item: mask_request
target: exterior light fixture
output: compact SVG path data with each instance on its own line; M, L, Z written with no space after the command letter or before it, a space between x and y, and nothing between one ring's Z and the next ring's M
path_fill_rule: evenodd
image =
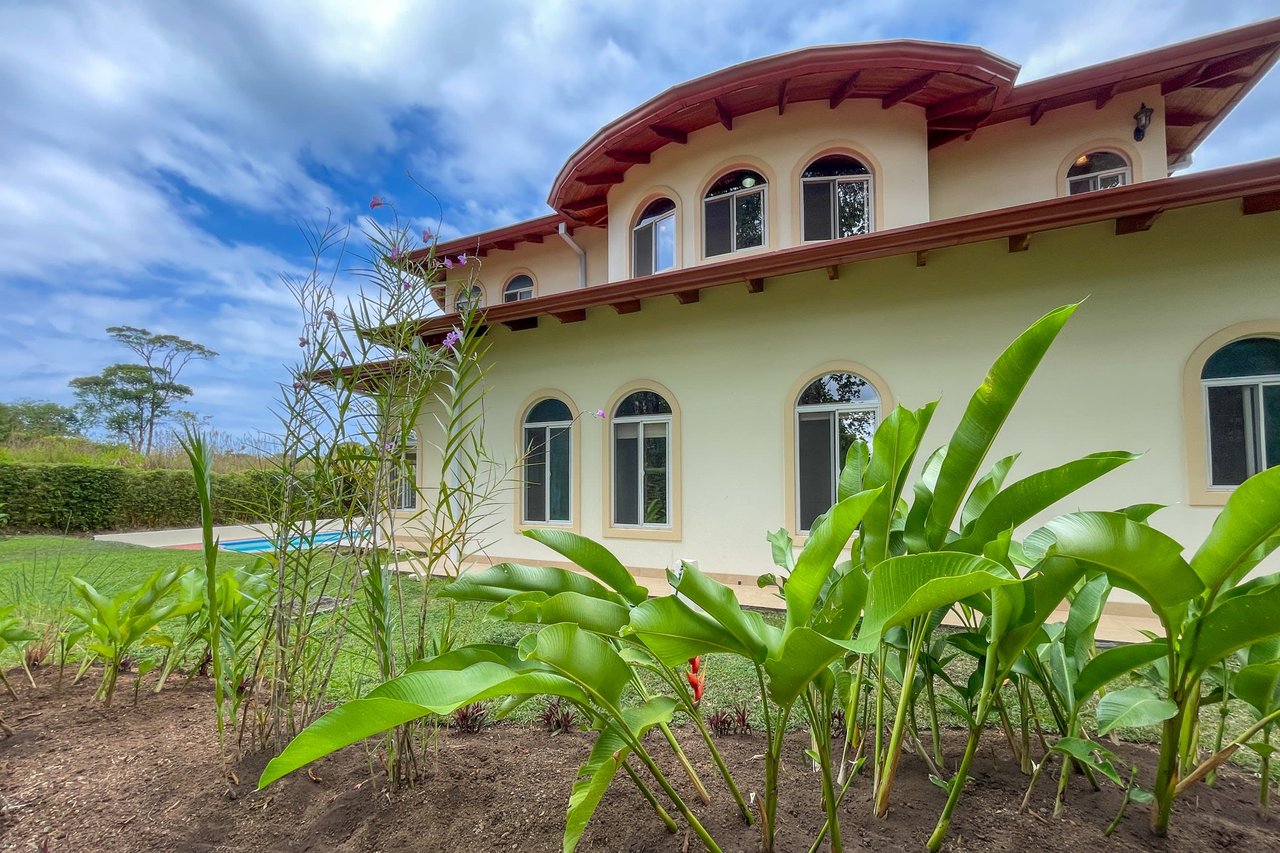
M1135 142L1141 142L1145 137L1146 131L1150 124L1154 110L1148 106L1143 102L1139 110L1135 113L1133 117L1135 124L1133 135Z
M744 188L749 188L753 187L756 183L756 178L749 176L747 176L742 179L741 183Z

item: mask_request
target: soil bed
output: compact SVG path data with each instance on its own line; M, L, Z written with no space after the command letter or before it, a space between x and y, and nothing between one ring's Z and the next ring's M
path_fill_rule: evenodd
M0 713L18 732L0 743L0 851L139 853L143 851L560 851L565 809L575 771L588 753L591 738L582 732L552 737L537 729L498 724L472 736L443 731L420 786L388 797L382 773L363 748L352 747L313 766L314 780L302 771L259 793L253 789L268 756L249 756L233 768L238 782L220 779L210 691L202 685L142 694L139 707L131 707L132 680L123 677L114 708L93 701L89 684L57 690L54 671L43 672L32 690L18 670L10 677L21 698L0 697ZM1213 787L1202 786L1177 807L1171 839L1160 841L1146 831L1147 806L1135 805L1111 839L1102 834L1121 801L1113 786L1096 793L1074 778L1066 816L1049 818L1055 780L1045 776L1033 801L1035 814L1016 813L1028 780L1010 763L1002 737L991 731L974 764L975 780L962 800L947 849L953 851L1032 850L1191 851L1280 849L1280 822L1262 822L1256 815L1257 783L1240 769L1229 768ZM847 796L841 825L847 850L922 850L945 798L917 759L907 754L900 768L889 820L870 817L869 783L861 777ZM685 830L669 835L625 777L617 778L578 847L582 851L680 851L686 848ZM822 823L819 776L808 771L807 737L798 733L787 750L777 850L804 852ZM712 793L713 803L694 808L726 851L757 851L757 830L743 826L702 745L687 733L682 739ZM756 734L717 741L745 790L761 789L763 738ZM1147 745L1121 745L1123 760L1143 767L1141 779L1149 782L1155 754ZM962 748L955 732L946 744L950 767ZM681 794L695 803L686 781ZM686 849L701 849L695 837Z

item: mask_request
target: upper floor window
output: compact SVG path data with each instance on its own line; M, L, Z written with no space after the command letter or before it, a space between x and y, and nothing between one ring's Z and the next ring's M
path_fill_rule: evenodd
M470 288L464 289L459 292L456 298L455 305L455 309L458 313L463 314L470 310L471 306L479 307L483 307L483 289L478 285L472 285Z
M667 527L671 525L670 511L672 474L671 455L672 407L658 392L644 390L631 393L620 402L613 413L612 431L613 443L613 522L615 526Z
M1126 185L1132 182L1130 164L1123 155L1110 151L1095 151L1084 154L1077 158L1067 173L1068 194L1072 195Z
M390 478L390 491L392 510L413 510L417 508L417 474L418 450L416 433L411 431L407 435L403 446L393 454L391 461Z
M766 196L767 182L759 173L744 169L730 172L718 179L709 189L704 199L704 239L705 255L709 257L733 252L743 249L762 246L766 243Z
M866 233L872 230L871 212L872 204L870 171L861 161L847 155L829 155L816 160L801 175L803 240L818 241Z
M795 403L796 432L797 522L800 531L808 531L815 520L836 503L840 472L849 449L857 438L871 442L879 417L880 399L875 387L863 377L850 372L832 372L819 377L805 387Z
M530 299L534 296L534 282L531 276L527 274L518 274L510 279L504 287L503 294L503 301L507 303Z
M1201 372L1201 381L1204 388L1207 418L1210 487L1217 488L1238 486L1255 473L1280 464L1280 339L1265 337L1250 337L1227 344L1208 358Z
M555 523L566 524L571 522L572 486L571 442L573 418L567 403L554 398L546 398L536 403L528 410L522 424L524 461L523 466L523 502L522 519L528 523Z
M643 211L633 230L633 275L638 277L674 268L676 263L675 232L676 210L674 202L666 198L660 198L651 202Z

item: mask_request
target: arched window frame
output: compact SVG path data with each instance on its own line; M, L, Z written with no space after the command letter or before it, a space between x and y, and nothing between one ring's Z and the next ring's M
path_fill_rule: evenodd
M478 282L467 286L460 287L454 299L454 309L456 313L462 314L466 312L470 300L476 300L476 308L483 308L485 304L485 297L483 288Z
M399 513L416 511L419 505L421 460L420 451L422 444L421 437L416 429L410 431L406 436L406 442L395 451L389 473L390 481L390 499L392 511Z
M677 268L679 264L679 204L673 196L665 192L647 197L639 207L630 233L631 273L633 277L641 277ZM660 248L659 236L661 223L668 223L671 236L671 262L664 267L659 256ZM651 207L664 201L672 205L669 211L646 216ZM647 231L649 238L647 263L639 240Z
M502 299L504 304L534 298L537 294L537 280L529 270L520 269L512 272L507 279L502 290ZM528 283L518 288L513 287L522 278L527 279ZM513 293L523 293L527 291L527 295L511 298Z
M1104 145L1095 145L1074 155L1066 164L1062 183L1064 195L1080 194L1129 185L1134 182L1134 157L1128 152L1116 146ZM1082 160L1099 153L1111 154L1119 157L1125 162L1125 166L1088 173L1073 177L1069 173ZM1100 185L1102 179L1119 176L1121 182L1104 187ZM1073 192L1073 188L1077 183L1088 184L1088 188Z
M616 391L605 408L607 427L603 443L604 536L612 538L626 538L677 541L682 537L681 451L680 409L674 394L664 385L648 380L637 380L628 383ZM664 422L667 426L667 524L627 524L615 522L615 495L616 425L646 422ZM671 410L670 415L651 415L617 418L615 414L620 404L629 396L639 391L649 391L661 396Z
M871 233L876 229L876 205L874 175L874 170L866 158L846 151L836 150L821 153L808 159L800 170L798 207L800 220L800 233L802 242L819 242L851 235L841 235L836 232L839 216L838 208L839 188L841 184L856 184L864 187L867 230L854 234ZM806 236L805 212L807 206L805 202L806 186L810 184L823 184L832 183L831 201L832 205L832 236L810 238ZM865 175L818 177L807 178L803 175L818 162L831 157L840 157L855 161L868 171Z
M1202 506L1223 506L1234 490L1234 486L1214 486L1211 482L1209 412L1206 384L1215 380L1202 380L1201 375L1208 360L1224 346L1249 338L1269 338L1280 339L1280 318L1239 323L1215 333L1200 344L1189 357L1183 372L1183 396L1186 468L1187 472L1188 504ZM1242 384L1253 382L1256 377L1248 377Z
M770 175L758 165L751 163L741 163L716 170L711 180L707 181L701 195L701 229L702 255L704 259L718 258L745 251L766 249L770 242L770 229L769 188L772 183ZM761 241L759 245L738 246L738 214L740 202L753 195L760 195ZM709 250L708 230L710 219L708 212L709 205L722 202L727 199L730 205L729 250L712 254ZM711 189L722 180L730 175L748 170L758 176L759 181L753 186L711 196Z
M577 409L565 394L551 390L545 390L530 397L519 410L520 414L516 424L517 440L521 462L520 469L520 487L516 505L516 521L518 529L552 526L576 529L579 507L577 482L578 460ZM543 511L541 518L532 517L529 504L530 442L534 439L531 433L541 432L544 448L554 440L552 433L559 430L564 431L567 472L564 487L567 491L567 500L564 513L554 513L552 506L552 462L546 456L543 466ZM553 421L529 422L535 408L545 401L556 401L566 408L567 417ZM554 517L561 514L568 517Z
M832 373L852 373L864 379L875 391L878 398L875 426L878 426L885 413L892 411L895 404L889 385L879 373L864 364L842 360L835 360L818 365L808 371L791 386L784 404L787 453L785 469L786 475L784 484L788 524L798 545L807 538L808 530L801 527L800 497L799 428L801 409L798 402L803 391L817 379ZM842 457L835 466L835 476L838 483L838 473L844 462ZM831 404L834 409L843 404Z

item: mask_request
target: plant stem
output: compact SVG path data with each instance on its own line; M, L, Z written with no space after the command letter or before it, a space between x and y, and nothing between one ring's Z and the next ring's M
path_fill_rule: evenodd
M1104 832L1104 837L1110 837L1118 827L1126 812L1131 799L1131 793L1137 777L1137 768L1134 767L1123 793L1122 802L1116 815L1108 825Z
M624 760L621 766L665 825L670 833L678 832L678 826L658 801L655 796L645 783L636 773L629 763Z
M1044 767L1049 763L1049 755L1046 754L1039 763L1034 765L1034 769L1025 794L1018 809L1019 813L1024 813L1028 810L1032 793L1042 774Z
M950 783L948 798L934 831L928 842L927 849L932 853L936 853L941 847L949 831L952 815L962 793L968 776L968 772L978 745L984 725L997 689L996 666L996 642L989 645L984 668L984 677L977 710L960 766Z
M920 652L927 630L927 619L918 617L913 624L910 650L903 670L902 688L880 783L876 789L874 814L879 818L887 815L894 780L901 752L902 741L909 709L916 666Z
M804 696L816 742L815 744L822 776L823 801L827 814L827 828L830 834L832 853L844 853L838 818L838 808L839 802L832 783L830 752L830 715L821 713L828 710L823 702L821 709L815 704L811 695Z

